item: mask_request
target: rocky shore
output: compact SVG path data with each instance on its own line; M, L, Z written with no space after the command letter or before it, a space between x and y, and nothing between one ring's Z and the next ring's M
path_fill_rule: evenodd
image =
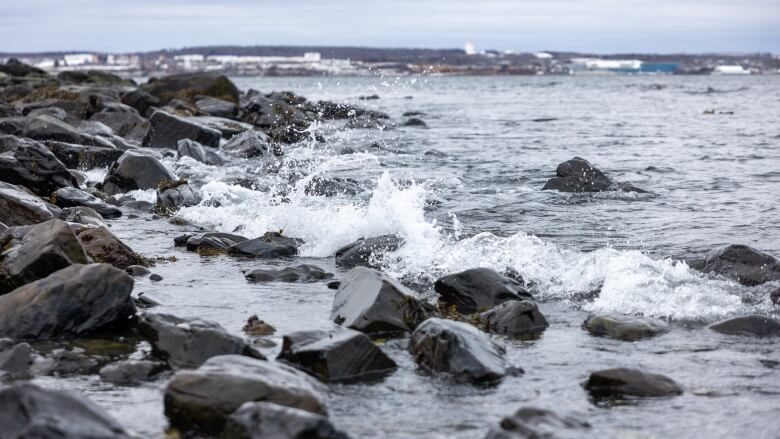
M288 146L302 142L325 143L317 125L338 120L347 129L383 129L427 126L421 118L396 121L388 114L338 102L309 100L291 92L240 91L226 76L206 73L173 75L138 84L101 72L51 75L13 60L0 69L0 207L0 437L128 438L137 436L99 406L76 392L49 389L32 382L36 377L72 374L97 375L103 383L120 388L151 381L164 383L164 413L169 422L168 437L287 438L348 438L350 433L329 420L326 396L330 385L377 384L400 367L387 352L387 343L403 343L420 373L428 379L444 379L452 385L490 389L506 380L523 380L523 368L509 359L504 345L515 340L532 341L553 324L540 310L534 285L515 271L476 267L444 275L430 285L412 284L383 272L383 257L404 247L406 237L395 235L365 236L336 251L331 258L337 272L299 261L304 240L275 229L254 237L239 229L229 233L206 229L177 216L178 210L204 203L201 180L179 178L164 163L166 157L187 158L209 166L224 167L241 160L255 160L262 172L272 173L287 157ZM233 333L217 322L155 312L156 300L134 292L135 279L161 280L154 266L179 263L136 252L111 230L112 220L136 217L139 211L183 229L169 244L206 258L218 255L236 259L281 262L279 269L260 268L236 275L256 284L294 282L333 292L330 329L286 332L274 359L263 350L275 323L249 317L244 334ZM592 372L582 388L597 406L635 399L677 397L690 390L673 379L631 363ZM704 275L752 287L780 280L780 262L774 256L737 244L714 249L703 259L687 261ZM487 438L588 437L592 427L587 421L532 407L517 407L498 425L491 425ZM655 197L653 190L614 180L585 159L575 157L559 165L541 189L575 193L628 192ZM593 313L581 325L592 337L635 343L682 329L670 322L631 315ZM698 329L727 337L780 337L780 321L766 315L742 315ZM361 193L359 181L318 176L307 183L306 194L328 197ZM128 196L128 191L156 191L155 203ZM91 181L86 171L100 166L108 169L102 181ZM247 175L234 183L261 192L258 182Z

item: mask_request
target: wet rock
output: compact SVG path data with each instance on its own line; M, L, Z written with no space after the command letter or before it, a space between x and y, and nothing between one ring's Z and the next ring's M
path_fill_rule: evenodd
M169 103L173 99L181 99L187 102L196 96L206 96L226 100L235 103L239 103L239 90L226 76L209 72L187 73L170 75L160 78L151 78L148 83L141 86L141 90L145 91L154 96L164 105Z
M157 205L158 211L170 213L175 211L182 207L196 206L201 200L200 195L193 190L186 180L179 180L171 182L162 182L157 191Z
M160 183L167 180L171 181L176 180L171 173L161 162L151 155L144 152L131 150L126 152L114 163L111 166L104 181L102 190L109 195L126 192L137 189L156 189Z
M136 84L131 80L127 80L113 74L104 71L90 70L85 71L81 70L75 71L63 71L58 74L57 77L60 81L81 84L86 83L100 85L120 85L133 86Z
M150 270L147 268L143 266L139 265L131 265L126 268L125 271L132 276L145 276L150 274Z
M75 264L55 272L47 277L20 287L7 294L0 296L0 336L16 339L35 339L42 340L78 336L104 331L125 324L136 311L130 295L133 285L132 278L124 272L107 264L95 264L85 265Z
M499 382L505 375L514 373L515 369L508 364L504 357L504 349L491 340L489 336L470 324L436 318L430 318L419 325L412 334L409 345L409 350L419 365L428 371L452 374L455 381L463 383L468 382L476 384Z
M190 251L202 251L215 250L225 252L227 252L227 249L239 243L247 241L245 237L233 234L216 232L211 232L198 236L190 236L185 242L186 249Z
M780 279L780 261L768 254L764 253L745 245L728 245L711 251L707 254L700 271L707 273L716 273L733 279L744 285L751 286L758 285L770 281Z
M274 258L291 257L298 254L298 246L304 242L297 238L287 237L278 232L266 232L263 236L256 238L240 242L226 249L228 253L234 255L262 258Z
M264 321L259 319L257 315L250 316L245 325L242 329L247 334L251 336L261 336L272 335L276 330L273 326Z
M10 76L19 77L31 76L38 75L43 77L49 75L43 70L22 62L15 58L11 58L4 64L0 64L0 72L4 73Z
M326 413L324 400L309 377L301 372L281 364L235 355L212 357L196 370L185 370L177 372L170 381L165 391L165 413L173 427L186 434L217 435L223 432L228 417L242 405L247 402L268 402L320 414Z
M435 149L432 149L425 151L424 156L429 157L440 158L444 158L448 156L447 154L441 151Z
M242 121L258 126L269 134L274 141L285 143L294 143L310 137L308 130L310 124L306 115L296 106L291 105L283 99L274 99L273 95L262 96L258 94L245 99L242 103Z
M267 402L246 402L228 418L223 437L229 439L349 439L348 435L336 429L325 416L298 409Z
M165 363L161 362L145 360L125 360L107 365L100 369L99 373L102 380L116 384L135 384L152 379L156 375L162 372L166 369Z
M86 254L72 230L65 222L55 219L31 227L20 240L9 243L2 243L5 249L0 255L0 294L5 294L25 284L44 278L57 271L73 264L85 264L89 262Z
M388 114L376 111L368 110L344 103L338 103L327 101L318 101L315 105L315 110L320 118L325 119L349 119L364 116L376 119L390 119Z
M353 382L376 379L385 376L397 368L396 363L391 359L363 333L347 329L339 329L330 331L323 331L319 330L295 332L284 336L282 348L278 358L285 361L325 382Z
M39 115L28 117L25 123L22 135L31 139L43 141L56 141L83 145L109 147L113 147L112 143L100 137L89 135L81 132L74 127L63 121L49 115L39 114Z
M770 293L770 298L771 302L777 305L780 305L780 288L777 288Z
M79 207L75 207L62 209L59 218L64 221L86 225L92 227L108 227L103 218L103 217L94 210L88 207L81 206Z
M593 335L600 336L605 336L625 341L635 341L660 335L669 331L667 324L661 320L614 314L596 314L588 317L583 324L583 328Z
M346 129L371 129L384 130L392 128L392 124L383 119L379 119L366 115L364 115L349 119L345 126Z
M206 126L184 118L159 110L154 112L149 119L152 125L142 143L143 147L166 148L176 148L179 141L183 139L189 139L210 147L218 147L222 136L220 132Z
M757 315L747 315L724 320L713 324L709 326L710 329L723 334L752 336L763 337L780 337L780 320L765 316Z
M188 119L221 132L223 138L229 139L237 135L246 131L254 130L254 126L250 124L227 118L212 116L190 116Z
M227 153L231 154L238 157L248 158L259 157L272 157L281 155L281 150L272 145L268 136L258 131L251 130L235 135L220 148Z
M133 265L140 265L144 266L149 265L148 261L120 240L105 227L87 229L79 232L77 236L82 246L88 255L96 262L107 263L124 270Z
M341 283L340 281L332 281L327 283L327 287L330 289L336 290L340 287Z
M547 328L549 324L534 302L525 300L518 301L512 300L503 303L479 315L479 320L487 332L511 336L520 336L532 334L540 332Z
M92 374L98 371L99 367L98 361L85 354L84 349L76 348L71 350L61 349L56 349L49 354L45 360L42 361L46 364L36 364L37 374L59 376L77 374Z
M427 128L427 124L421 119L413 117L404 122L402 126L415 127L420 127Z
M385 334L392 335L411 331L431 313L431 309L418 299L413 292L394 279L379 271L364 267L355 267L345 275L334 298L330 319L345 327L371 334Z
M158 274L153 274L150 276L150 280L154 282L158 282L164 279L163 278L163 277Z
M3 438L41 438L130 439L131 437L118 422L113 419L102 409L84 397L68 391L44 389L34 384L25 382L6 387L0 389L0 423L3 427Z
M4 338L0 340L0 382L4 379L14 379L27 377L29 374L29 369L33 361L31 346L27 343L15 343L12 339Z
M525 407L518 410L514 415L503 418L498 427L491 428L485 439L534 439L593 438L600 437L590 431L590 424L571 417L565 417L548 410L530 407Z
M61 188L54 192L54 203L61 208L84 206L93 209L104 218L114 218L119 217L123 214L119 209L106 203L93 195L76 188L68 187L70 188Z
M600 170L594 167L586 160L579 157L575 157L558 165L556 172L557 176L548 180L541 190L557 190L563 192L592 192L613 191L636 192L644 193L645 191L629 184L615 182L608 177Z
M27 141L20 144L10 153L0 155L0 179L9 183L23 186L28 188L38 195L46 197L58 189L77 185L77 181L70 173L64 164L51 152L44 146L37 142Z
M199 112L211 116L227 118L233 118L237 116L238 112L238 108L234 102L231 102L220 99L209 97L203 97L195 101L195 106Z
M363 189L355 180L347 178L326 178L315 176L305 186L304 191L307 195L332 197L339 195L356 195L364 191Z
M442 277L435 282L434 289L440 295L439 300L440 305L447 307L454 306L457 311L463 314L468 314L490 309L506 301L515 300L532 299L531 294L526 291L520 282L502 275L494 270L487 268L476 268Z
M135 299L134 297L134 302L137 307L144 309L152 308L161 305L161 302L148 294L141 292Z
M109 127L118 135L135 143L140 144L147 134L151 127L151 123L145 118L140 115L138 111L131 106L119 103L111 103L104 105L100 112L94 114L90 117L90 121L94 121L102 123Z
M239 354L261 359L264 357L242 339L228 333L219 323L198 319L187 320L167 314L156 314L147 312L140 315L138 324L141 331L149 340L156 355L165 360L174 368L196 368L212 357L231 354Z
M189 139L182 139L177 144L177 152L180 157L188 156L204 164L215 166L220 166L224 164L224 161L216 152L208 150L202 145Z
M642 397L662 397L679 395L683 393L683 389L671 379L663 375L658 374L646 373L636 369L622 368L615 368L593 372L585 384L585 388L595 399L612 398L625 396Z
M332 278L334 274L326 272L319 267L306 264L284 268L279 270L267 269L259 269L253 270L246 275L247 280L254 282L314 282L326 279Z
M56 142L48 141L44 143L58 159L69 168L86 170L101 167L109 166L116 161L123 155L124 151L113 147L99 147L78 145L61 142Z
M378 263L386 253L397 251L404 243L404 239L396 235L383 235L369 238L361 238L356 241L337 250L335 254L335 259L338 266L349 268L360 266L364 266L372 268L378 268Z
M150 115L154 108L160 106L160 100L156 97L141 89L137 89L124 95L121 99L122 103L133 108L142 116L146 116Z
M53 219L54 216L41 199L24 191L20 187L0 181L0 223L10 227L35 224Z

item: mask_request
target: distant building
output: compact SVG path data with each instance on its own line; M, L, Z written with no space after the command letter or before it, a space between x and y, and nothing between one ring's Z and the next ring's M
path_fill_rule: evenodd
M88 53L83 53L79 54L70 54L64 56L64 64L68 66L78 66L88 64L93 64L98 62L98 58L97 55Z
M538 52L533 55L538 59L549 60L553 58L553 55L545 52Z
M599 73L636 73L640 72L643 64L641 60L621 60L590 58L573 58L570 67L572 73L586 73L590 72Z
M464 47L464 51L466 55L476 55L477 53L476 45L474 43L469 41L465 43Z
M740 65L719 65L713 70L713 74L724 75L740 75L751 74L750 70L745 69Z

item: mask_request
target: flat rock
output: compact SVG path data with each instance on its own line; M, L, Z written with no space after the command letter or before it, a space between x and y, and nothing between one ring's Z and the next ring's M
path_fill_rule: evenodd
M609 178L600 170L592 165L585 159L579 157L575 157L558 165L556 172L556 177L550 178L543 187L542 190L557 190L561 192L594 192L613 191L636 192L645 193L646 191L628 184L616 182Z
M624 368L616 368L593 372L585 384L586 390L596 399L620 397L624 396L643 397L663 397L679 395L683 393L683 389L671 379L661 374L646 373L636 369Z
M69 168L76 169L87 170L99 167L104 167L109 166L120 158L125 151L112 147L85 146L62 142L48 141L44 143L58 159Z
M123 360L105 366L100 369L99 373L101 380L117 384L135 384L152 379L153 376L158 374L166 369L166 364L162 362L145 360Z
M733 279L744 285L751 286L758 285L770 281L780 279L780 262L774 257L745 245L729 245L710 251L706 256L700 271L707 273L716 273Z
M242 236L228 233L214 232L210 232L199 236L190 236L184 241L186 249L190 251L196 251L208 249L212 249L224 251L236 244L247 241L247 238Z
M152 125L142 143L143 147L166 148L176 148L179 141L183 139L189 139L210 147L218 147L222 134L218 131L214 129L185 118L174 115L161 110L154 112L149 119Z
M780 320L766 316L756 315L747 315L728 319L717 322L709 326L710 329L723 334L752 336L763 337L776 337L780 336Z
M479 321L487 332L516 337L538 333L547 328L549 324L534 302L526 300L512 300L500 304L493 308L485 312L479 314Z
M39 114L39 115L28 117L25 123L22 135L31 139L43 141L56 141L83 145L109 147L114 147L111 142L103 138L83 133L76 128L57 118L49 115Z
M439 304L446 307L453 307L462 314L468 314L488 310L506 301L515 300L532 299L531 294L527 292L521 283L514 279L502 275L494 270L487 268L476 268L445 276L437 280L434 285L434 289L439 295Z
M263 236L238 243L228 248L227 251L229 254L243 256L261 258L272 258L291 257L298 254L298 246L302 243L302 239L287 237L278 232L266 232Z
M54 218L54 216L41 199L24 191L20 187L0 181L0 223L10 227L36 224L50 220Z
M117 161L112 164L103 183L103 190L107 195L112 195L138 189L156 189L161 182L175 180L173 174L155 157L142 151L135 151L131 150L125 152Z
M60 188L54 192L54 203L61 208L84 206L93 209L104 218L114 218L122 216L121 210L88 193L74 187Z
M229 439L349 439L348 435L336 429L326 416L268 402L246 402L228 418L223 438Z
M95 262L107 263L124 270L133 265L148 265L148 261L120 240L105 227L99 227L80 231L77 236L79 241L86 252Z
M103 219L103 217L94 210L88 207L80 206L79 207L63 208L58 218L68 222L81 224L92 227L108 227L108 226Z
M349 268L360 266L364 266L372 268L379 268L379 263L385 254L396 251L403 245L404 241L402 238L396 235L384 235L370 238L361 238L356 241L337 250L335 254L336 264L342 267Z
M306 264L296 266L288 267L279 270L269 269L254 269L245 276L250 282L315 282L332 278L334 274L326 272L319 267Z
M498 427L492 427L484 439L581 439L602 437L591 431L590 424L568 416L561 416L549 410L530 407L523 407L511 416L503 418Z
M593 335L600 336L604 336L625 341L635 341L660 335L669 331L668 325L662 320L615 314L596 314L588 317L583 324L583 328Z

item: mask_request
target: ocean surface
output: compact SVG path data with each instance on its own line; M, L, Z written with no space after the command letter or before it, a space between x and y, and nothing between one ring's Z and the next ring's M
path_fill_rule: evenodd
M693 271L683 262L724 244L743 242L780 258L780 76L701 77L649 76L571 77L234 78L239 88L265 92L291 90L308 98L343 101L390 113L390 125L404 122L403 112L417 111L428 126L346 130L342 120L316 126L326 139L286 147L282 167L271 171L264 161L237 160L223 167L206 166L188 158L164 161L173 172L200 187L205 201L178 214L201 227L254 237L273 229L306 241L296 261L239 260L225 256L202 257L173 246L173 238L188 229L139 211L109 222L115 234L144 256L176 256L178 262L162 263L153 269L164 281L136 280L135 294L144 292L163 303L155 311L217 321L236 334L252 313L276 326L275 347L263 349L270 358L277 355L283 334L296 330L334 327L329 318L334 292L322 284L249 284L242 272L256 268L311 263L342 276L332 259L336 249L359 238L398 232L408 243L384 259L384 270L432 298L431 282L442 275L478 266L517 270L528 282L551 326L536 340L497 339L525 374L488 388L463 385L419 371L406 349L407 338L382 344L401 368L379 383L327 386L327 400L332 421L355 438L480 438L503 417L523 406L543 407L588 421L601 438L776 438L780 436L780 340L724 336L706 329L706 324L735 315L754 313L780 316L780 308L767 299L778 282L751 287ZM80 389L140 435L159 438L167 425L161 402L165 379L131 388L103 384L97 376L37 379L44 385ZM607 407L594 405L581 385L592 371L621 365L666 374L685 387L685 395ZM646 189L649 193L569 194L540 190L558 164L575 156L586 158L613 178ZM674 330L660 337L633 343L593 337L579 327L588 314L596 310L657 317L670 321ZM307 196L302 188L314 177L355 179L365 191L355 196ZM258 179L263 190L255 191L234 184L240 178ZM136 198L154 201L154 192L135 192ZM106 169L90 170L90 178L101 181ZM599 297L588 299L588 292L601 288ZM377 100L357 99L375 93Z

